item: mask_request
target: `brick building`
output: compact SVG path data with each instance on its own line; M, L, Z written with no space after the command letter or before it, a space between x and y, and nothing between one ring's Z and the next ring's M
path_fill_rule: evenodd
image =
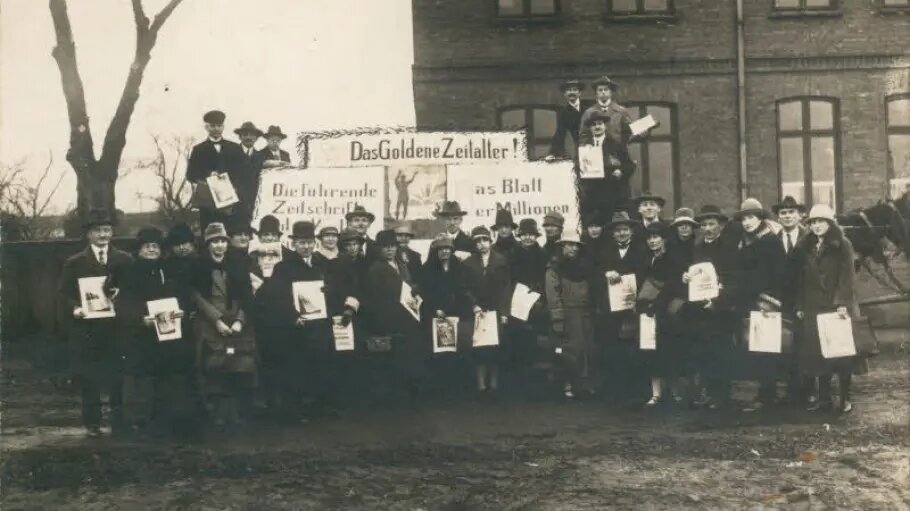
M621 84L616 99L638 116L649 112L662 122L647 142L633 145L633 155L641 165L634 188L648 188L669 198L672 206L715 203L734 209L743 195L757 196L766 204L776 203L782 192L816 202L829 202L841 211L875 202L890 189L903 191L910 178L910 0L741 0L742 34L739 44L737 0L412 0L415 59L413 71L417 127L465 129L526 126L532 141L531 157L545 156L555 125L554 106L563 101L557 85L565 78L588 80L605 73ZM593 97L589 87L582 97ZM739 88L740 69L745 77Z

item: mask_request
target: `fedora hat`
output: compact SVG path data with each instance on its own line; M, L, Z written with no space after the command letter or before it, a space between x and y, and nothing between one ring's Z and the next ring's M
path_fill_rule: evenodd
M519 221L518 234L520 236L524 234L530 234L538 238L541 234L538 229L537 221L531 218L530 218L526 218Z
M295 240L298 239L308 239L315 240L315 223L308 221L296 221L292 227L292 232L288 237Z
M610 229L614 228L621 225L627 225L631 227L635 222L629 215L628 212L620 210L615 212L614 213L611 220L608 225Z
M368 218L370 222L375 221L375 215L367 211L363 206L359 204L355 204L354 209L345 214L345 220L348 221L355 217L364 217Z
M592 82L592 88L596 90L599 85L605 85L609 87L613 90L618 89L618 84L606 75L604 75Z
M557 241L557 244L574 243L580 245L584 245L584 243L581 239L580 235L577 231L571 230L563 235L560 240Z
M433 213L434 216L439 217L444 217L463 216L467 215L467 212L462 210L458 202L456 201L444 201Z
M242 135L245 133L252 133L257 135L261 137L263 134L263 132L255 126L253 122L249 121L245 121L240 127L234 130L234 133L238 135Z
M260 219L258 233L259 235L268 234L276 234L280 236L282 233L280 229L280 222L275 216L271 215L267 215Z
M642 194L632 199L632 201L637 209L641 202L648 201L653 201L657 203L662 208L666 203L665 199L659 195L653 194L649 191L643 191Z
M585 121L586 126L590 126L597 121L602 121L606 123L610 122L611 117L604 112L599 110L595 110Z
M226 116L222 111L218 110L209 111L203 115L203 121L207 123L214 124L223 124L226 118Z
M807 222L818 219L825 220L832 224L836 224L836 219L835 214L832 208L826 204L817 204L812 206L807 217Z
M397 236L401 234L409 236L413 238L415 235L409 224L405 223L398 226L393 230Z
M793 197L788 195L789 196L785 196L781 203L772 206L772 210L775 215L779 214L780 210L785 209L794 209L802 213L806 211L805 205L798 203Z
M219 222L213 222L206 226L203 237L206 244L213 240L218 239L228 239L228 234L225 227L223 223Z
M340 237L339 229L333 226L332 226L328 226L320 229L317 235L317 238L322 238L327 235L332 235Z
M504 209L498 209L496 213L495 219L495 223L491 227L492 229L496 229L502 226L509 226L513 229L516 229L518 227L515 223L511 211Z
M270 125L266 132L263 136L267 139L273 137L278 137L283 140L288 137L282 132L280 127L276 125Z
M574 87L580 89L584 88L584 83L579 80L575 79L570 79L564 81L559 87L560 91L564 91L569 88Z
M381 247L397 246L397 237L394 231L389 229L378 232L376 239L376 244Z
M186 243L191 243L195 241L195 237L193 232L189 226L185 223L178 223L171 228L168 232L166 241L169 246L174 246Z
M100 225L107 225L113 227L115 223L114 218L110 211L103 209L91 209L83 223L83 228L87 230Z
M716 218L720 220L725 221L729 220L728 216L722 212L722 211L718 206L714 205L704 205L694 219L698 222L704 219L711 218Z
M688 223L694 226L698 227L698 222L694 218L695 214L693 209L685 207L683 207L676 210L675 214L670 226L673 227L682 223Z
M733 215L736 220L741 220L746 215L754 215L762 219L768 218L768 213L764 208L760 201L754 198L746 198L742 203L738 212Z
M565 223L565 219L563 215L557 211L549 211L544 217L542 225L545 227L549 225L555 226L563 228Z
M492 235L489 229L483 226L479 226L472 229L471 234L471 238L474 239L483 238L492 239Z

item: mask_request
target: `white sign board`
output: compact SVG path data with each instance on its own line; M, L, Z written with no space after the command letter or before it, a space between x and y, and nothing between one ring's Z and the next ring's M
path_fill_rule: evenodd
M343 229L345 225L345 215L359 205L377 217L367 233L373 237L383 228L384 194L384 169L380 167L365 168L306 168L285 168L262 171L254 223L258 223L263 216L271 214L278 218L283 232L290 233L294 222L304 220L315 222L317 229L328 226L334 226Z
M552 163L540 162L519 162L476 165L448 165L448 200L456 200L467 214L462 222L466 231L473 227L482 225L488 227L494 223L497 208L510 210L516 223L523 218L535 218L539 224L548 211L554 210L560 212L565 218L565 229L572 229L579 224L575 184L572 162L561 161Z
M417 132L405 131L396 133L371 133L334 136L311 136L305 139L305 153L302 157L308 167L350 167L393 166L405 164L418 164L423 165L468 162L484 163L514 161L527 161L526 134L522 131L492 132Z

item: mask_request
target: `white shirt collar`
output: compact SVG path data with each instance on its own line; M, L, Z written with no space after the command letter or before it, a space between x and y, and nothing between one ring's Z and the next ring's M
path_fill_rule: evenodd
M221 144L223 141L223 137L218 139L217 140L210 137L209 136L209 141L215 144Z
M105 255L105 260L107 257L108 247L100 247L93 245L92 244L92 249L97 260L100 262L101 257L101 253Z
M605 103L602 103L598 102L598 105L602 107L602 108L606 108L610 106L612 103L612 98Z
M580 111L580 99L577 99L573 102L567 102L571 107L578 111Z

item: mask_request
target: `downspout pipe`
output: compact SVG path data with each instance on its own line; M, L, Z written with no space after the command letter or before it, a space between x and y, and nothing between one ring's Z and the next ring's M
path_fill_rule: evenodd
M746 87L744 25L744 0L736 0L736 42L737 80L737 99L739 158L739 187L741 200L745 200L749 194L747 163L746 120Z

